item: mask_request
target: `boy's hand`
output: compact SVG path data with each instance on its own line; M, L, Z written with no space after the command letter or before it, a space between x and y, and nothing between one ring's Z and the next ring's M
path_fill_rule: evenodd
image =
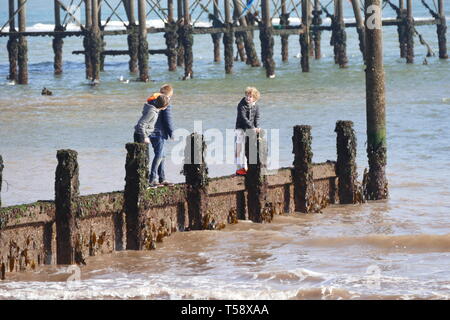
M254 128L254 129L256 133L260 133L261 129L259 128Z
M149 144L150 144L150 140L149 137L145 137L144 142L144 143Z

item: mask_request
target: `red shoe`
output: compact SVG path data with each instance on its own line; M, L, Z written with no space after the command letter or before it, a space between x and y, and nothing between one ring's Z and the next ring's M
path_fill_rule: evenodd
M247 172L248 171L243 168L240 169L236 171L236 175L242 176L246 175Z

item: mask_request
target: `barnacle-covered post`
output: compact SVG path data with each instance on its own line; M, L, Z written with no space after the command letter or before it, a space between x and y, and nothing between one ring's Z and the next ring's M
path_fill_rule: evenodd
M134 0L123 0L123 2L127 16L128 20L127 33L128 34L127 39L130 60L129 61L129 71L132 73L138 73L138 60L139 38L139 29L136 23L135 14L135 4Z
M234 36L232 23L232 19L230 9L230 0L224 0L225 23L226 30L224 33L223 38L224 52L225 70L226 74L232 73L233 65L233 60L234 56L233 51L233 40Z
M383 61L382 31L381 12L381 0L367 0L365 8L366 44L366 106L367 128L367 150L369 165L368 175L364 179L367 183L363 187L366 191L365 198L369 200L375 200L386 199L388 196L388 190L386 174L387 149L386 136L385 87L385 79ZM375 24L372 16L375 15Z
M318 29L322 24L322 19L321 17L322 11L320 7L320 1L318 0L314 0L314 9L312 12L313 17L312 20L313 30L312 35L314 42L314 51L315 59L320 59L321 57L321 35L322 31Z
M343 0L335 0L334 22L332 27L334 32L333 33L334 37L333 42L334 40L335 63L338 64L340 68L344 68L347 66L348 60L346 52L346 35L344 19L343 10Z
M146 20L146 0L138 0L138 9L139 31L139 46L138 50L139 78L140 81L147 82L149 79L149 73L148 58L149 58L147 37Z
M126 250L141 250L144 248L145 236L145 217L142 205L148 183L148 155L147 153L148 145L143 143L127 143L126 146L127 154L125 167L126 173L125 179L124 202L124 207L126 223Z
M206 145L204 141L203 135L196 133L191 133L186 139L186 144L184 156L184 162L183 171L186 181L188 209L189 223L189 228L192 230L200 230L204 228L205 220L207 215L208 205L208 195L207 191L208 179L208 169L205 161Z
M249 31L243 31L241 34L243 38L245 48L246 58L246 63L254 67L260 67L260 63L258 58L253 40L253 34ZM241 26L246 27L248 26L247 22L244 16L242 16L242 8L239 0L233 0L236 12L239 18L239 22Z
M60 74L63 72L62 63L63 65L62 59L63 39L63 35L55 35L52 43L54 54L54 74ZM61 17L60 13L61 7L60 3L56 0L54 2L55 27L54 32L62 32L66 30L61 24Z
M310 24L309 13L310 11L309 0L302 0L302 32L300 35L301 57L301 64L302 72L309 72L310 70L309 62L310 44Z
M314 187L312 165L312 160L313 154L311 145L312 141L311 130L311 126L305 125L296 125L293 130L293 135L292 139L293 143L293 152L294 156L293 169L294 199L295 207L295 211L304 213L308 213L312 211L314 195Z
M25 35L20 35L18 39L18 84L28 84L28 50L27 39ZM18 6L19 32L26 32L26 0L18 0Z
M362 17L360 5L359 0L351 0L354 13L356 21L356 27L359 39L359 44L360 50L364 59L365 53L365 32L364 21Z
M9 72L8 79L17 83L18 81L18 41L18 37L10 34L7 44L8 55L9 61ZM15 11L14 0L9 0L9 32L11 33L16 32L14 14Z
M245 151L248 164L248 169L245 178L245 183L247 194L247 198L248 218L254 222L262 223L271 221L273 217L270 212L266 212L267 208L267 193L268 189L267 172L267 143L262 131L260 134L253 130L246 130L246 142Z
M286 1L287 0L282 0L281 3L281 14L279 18L280 18L280 25L283 29L289 25L289 13L287 12ZM287 34L282 34L281 37L281 53L282 61L284 62L288 61L289 52L288 47L288 41L289 35Z
M66 149L57 151L57 157L58 163L55 176L55 207L56 237L56 246L57 264L76 264L83 263L83 258L81 254L81 244L78 235L78 225L77 220L80 214L79 209L79 168L77 160L77 152L73 150Z
M219 17L219 10L218 6L219 4L219 0L213 0L213 15L209 15L210 19L211 21L212 19L212 26L215 28L223 27L223 24L220 22ZM214 62L220 62L220 40L223 34L219 33L212 33L211 36L213 41L214 51Z
M168 67L169 71L175 71L177 67L177 51L178 35L177 31L178 27L177 24L174 20L174 15L173 0L167 0L168 10L168 16L167 21L165 24L166 31L164 35L166 41L167 51Z
M183 80L193 78L193 48L192 50L194 40L193 35L193 28L191 24L190 17L190 9L189 0L183 0L184 19L183 17L184 23L181 27L182 32L181 33L183 47L184 53L184 61L185 71L184 75Z
M405 34L406 46L406 61L409 65L410 64L414 63L414 24L413 13L412 0L407 0L407 10L406 25L405 29L406 35Z
M447 48L446 32L447 30L445 12L444 6L444 2L443 0L439 0L438 5L438 9L439 19L437 25L437 31L439 47L439 58L442 59L448 59Z
M273 50L274 46L273 31L270 12L269 0L262 0L261 3L262 18L262 22L259 27L260 31L261 51L261 58L264 66L266 70L266 76L269 78L275 78L275 63L273 59Z
M335 131L337 134L337 153L336 174L338 178L338 190L340 202L342 204L352 204L358 202L357 168L356 163L356 148L357 146L355 133L353 129L353 121L337 121L336 124Z

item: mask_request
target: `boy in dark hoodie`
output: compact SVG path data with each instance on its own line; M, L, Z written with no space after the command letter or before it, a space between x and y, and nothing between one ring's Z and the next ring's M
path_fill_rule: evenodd
M260 97L259 91L253 87L247 87L245 91L245 97L241 99L237 107L236 132L236 149L235 155L237 167L236 175L245 175L247 171L247 160L245 156L245 142L246 130L255 130L258 134L260 131L259 125L260 119L260 115L259 108L256 104Z

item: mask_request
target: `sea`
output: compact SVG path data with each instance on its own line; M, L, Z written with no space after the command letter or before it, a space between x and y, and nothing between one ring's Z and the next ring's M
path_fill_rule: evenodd
M195 231L174 233L151 251L121 251L87 259L87 265L79 267L77 281L68 281L74 273L65 266L41 266L33 272L15 273L0 283L0 299L254 299L263 300L322 299L450 299L450 61L438 59L436 26L416 26L417 31L437 55L426 58L427 48L415 36L415 63L408 65L399 55L397 27L383 27L384 66L386 75L387 165L389 200L352 205L331 205L317 214L295 214L276 216L271 224L259 224L243 220L220 231ZM311 59L311 72L302 74L299 59L299 36L289 36L289 61L282 63L280 37L275 38L274 57L276 65L276 78L267 79L263 68L254 68L235 60L232 74L225 74L222 50L222 62L214 62L211 35L194 35L194 77L183 82L184 69L168 72L166 56L152 54L149 59L151 81L146 83L135 81L139 75L128 73L128 56L107 56L99 85L93 86L85 78L84 57L71 52L83 49L82 38L70 37L64 39L62 75L54 76L52 42L51 37L28 37L29 85L16 85L8 80L7 37L0 39L0 96L0 151L4 164L1 198L3 207L53 199L57 149L77 150L80 170L80 193L84 195L124 189L126 143L132 142L134 126L139 118L146 98L167 82L174 86L174 95L171 101L175 126L178 130L174 140L166 143L166 178L173 182L184 182L184 176L180 174L183 134L195 131L205 133L210 152L209 173L212 177L234 174L235 165L226 160L234 141L225 134L234 128L237 104L243 96L246 87L255 86L260 92L261 125L270 136L269 149L272 169L291 166L293 161L291 136L295 125L312 125L313 162L336 160L335 123L339 120L352 120L357 137L357 160L359 180L368 164L366 149L365 67L359 48L356 29L347 28L348 67L342 70L335 64L328 30L322 34L322 59ZM27 6L27 31L53 31L53 1L29 0ZM126 17L121 7L109 18L119 1L109 0L111 7L103 6L102 20L108 30L121 29ZM127 49L126 36L105 36L106 49ZM148 34L150 49L165 49L165 40L162 34ZM413 1L415 20L430 19L430 14L419 1ZM198 5L192 15L199 27L211 25ZM8 21L7 0L0 0L0 25ZM152 12L147 17L147 26L163 26L162 19ZM292 25L298 24L300 9L289 3ZM344 1L345 21L354 21L350 2ZM383 18L395 18L395 12L388 6L383 8ZM69 30L78 30L77 24L63 16ZM77 0L71 7L83 23L84 14L76 11ZM255 46L260 54L259 33L255 30ZM40 95L44 87L53 92L51 96ZM450 18L450 6L446 4L446 16Z

